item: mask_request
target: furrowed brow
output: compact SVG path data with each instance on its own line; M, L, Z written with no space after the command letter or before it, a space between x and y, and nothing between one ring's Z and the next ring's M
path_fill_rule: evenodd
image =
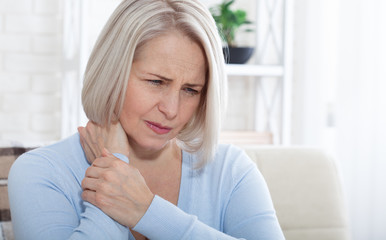
M149 74L154 76L162 80L168 81L172 81L174 80L160 75L158 74L149 73Z
M198 87L202 87L205 85L199 84L185 84L186 87L193 87L191 88Z
M161 75L152 73L148 73L148 74L158 78L159 79L169 82L173 81L173 79L165 77ZM202 87L205 85L203 84L195 84L188 83L184 84L185 86L190 87Z

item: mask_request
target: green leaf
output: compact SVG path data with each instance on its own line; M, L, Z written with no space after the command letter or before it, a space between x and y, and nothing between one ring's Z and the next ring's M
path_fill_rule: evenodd
M235 0L232 0L228 2L225 1L223 2L225 10L226 8L227 10L230 6L231 5L233 4Z
M224 0L222 3L210 8L210 11L214 19L219 30L221 36L227 41L228 45L232 45L237 31L239 27L245 24L249 24L253 23L247 20L247 15L246 11L238 9L234 11L229 8L236 0ZM247 32L253 31L252 29L248 29Z

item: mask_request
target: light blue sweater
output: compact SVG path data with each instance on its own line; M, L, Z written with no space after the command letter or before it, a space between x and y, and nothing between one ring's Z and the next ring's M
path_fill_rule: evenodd
M254 164L243 151L233 146L220 145L214 161L205 166L202 170L194 170L193 166L197 160L194 155L183 152L182 174L178 202L178 207L172 204L158 196L154 198L148 210L133 229L150 239L178 240L183 239L232 239L236 238L253 239L284 239L281 229L277 220L266 183ZM9 176L9 195L13 226L16 239L104 239L134 239L129 230L112 219L95 206L82 200L81 195L81 182L89 165L85 157L79 141L79 135L77 134L56 144L31 151L19 157L12 167ZM116 155L124 161L124 157Z

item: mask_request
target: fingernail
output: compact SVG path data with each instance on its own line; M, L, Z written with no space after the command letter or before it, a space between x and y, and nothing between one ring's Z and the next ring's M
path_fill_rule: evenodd
M110 151L106 148L104 148L105 153L109 155L111 155Z

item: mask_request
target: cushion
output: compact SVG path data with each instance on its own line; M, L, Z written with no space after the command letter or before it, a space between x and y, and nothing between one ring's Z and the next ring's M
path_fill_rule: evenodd
M25 152L30 150L33 148L15 147L2 147L4 148L0 148L0 221L10 221L11 219L9 207L8 195L7 184L7 180L9 171L13 163L17 158L19 156Z
M322 240L342 240L349 239L349 235L346 209L339 174L334 159L323 151L318 149L299 147L254 147L245 148L247 153L258 166L264 176L270 191L280 224L287 240L301 240L305 239Z

